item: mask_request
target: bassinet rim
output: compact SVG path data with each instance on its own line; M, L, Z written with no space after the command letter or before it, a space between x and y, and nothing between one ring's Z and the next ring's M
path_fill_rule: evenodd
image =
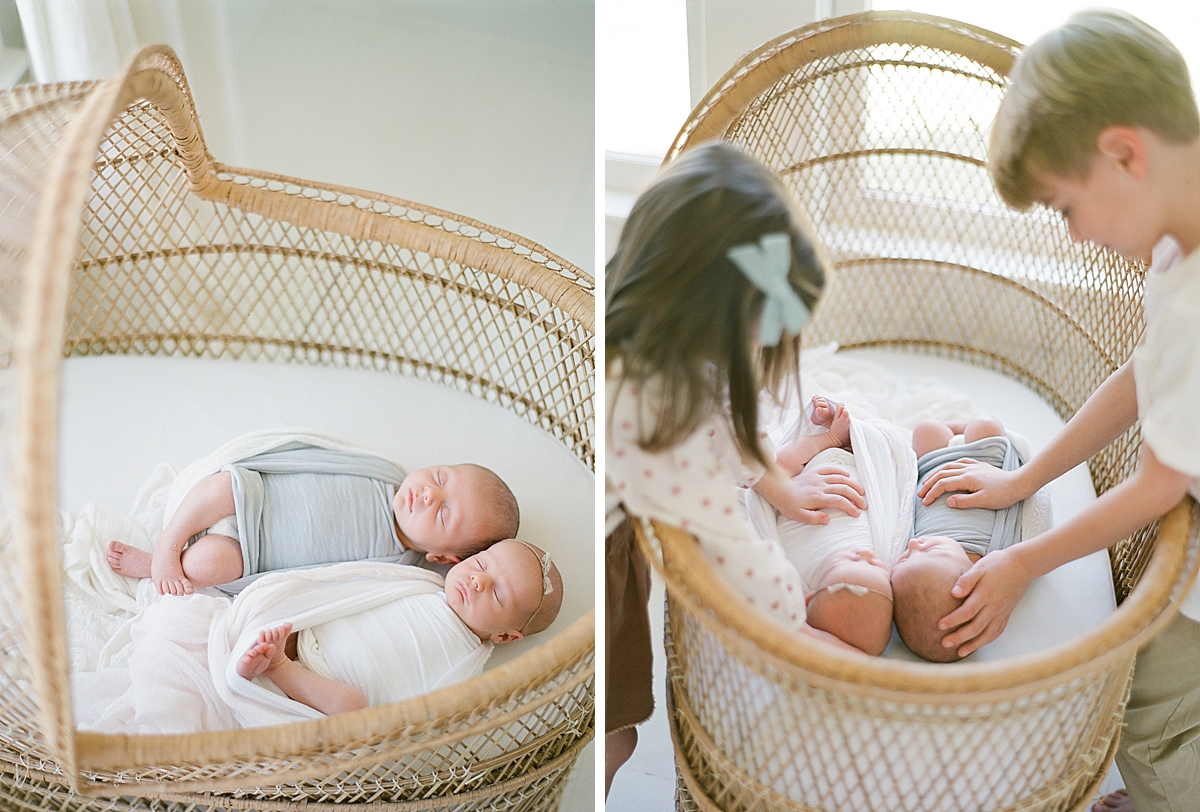
M29 250L23 265L25 285L16 353L16 412L13 455L17 484L18 566L23 582L41 584L40 590L21 589L20 603L26 619L26 656L39 698L39 726L46 748L62 772L57 778L82 794L153 791L151 781L121 784L82 778L81 770L104 769L116 752L126 755L122 768L133 769L163 764L213 763L230 760L224 748L260 739L257 749L241 749L234 758L285 754L353 740L353 731L366 731L377 740L406 727L470 713L485 703L463 704L461 696L503 701L533 684L549 684L548 675L571 677L532 703L514 706L513 713L529 712L590 681L594 674L594 607L546 642L473 679L433 694L341 716L282 726L302 735L278 746L272 727L165 737L87 733L74 729L65 666L65 640L56 530L57 411L69 280L83 224L77 214L90 184L98 148L109 128L125 110L145 101L156 105L167 121L185 167L190 191L198 197L298 225L307 225L358 239L378 238L379 213L359 211L353 218L322 218L324 202L296 197L301 218L281 217L269 190L217 179L215 168L228 169L209 156L179 62L168 46L151 46L136 53L119 74L103 82L61 84L87 87L47 171L49 192L39 203ZM535 243L459 215L368 192L234 168L246 177L295 184L435 214L507 239L577 275L577 280L504 248L481 244L463 235L412 222L392 223L383 239L394 233L421 234L420 245L405 246L451 262L464 261L536 292L594 335L594 297L591 277ZM337 774L344 763L309 758L312 775ZM594 736L594 718L576 729L581 747ZM231 788L252 788L262 783L247 777L221 782ZM194 779L169 784L176 789L191 785L215 786L216 782ZM279 785L296 780L298 772L280 773ZM175 70L182 87L164 71L163 63ZM568 447L586 466L589 460Z
M904 44L940 47L946 33L965 34L981 46L969 56L1000 74L1007 76L1021 43L981 27L935 15L904 10L871 10L816 21L784 33L745 53L710 88L694 107L673 140L661 164L664 169L683 152L703 142L721 137L735 119L744 99L753 99L784 75L772 62L782 54L796 48L803 48L809 62L844 51L853 44L876 44L879 38L864 36L868 27L883 28Z
M1178 613L1178 600L1171 600L1194 582L1200 565L1200 555L1189 555L1194 516L1200 507L1189 495L1161 520L1158 540L1144 577L1121 605L1095 627L1063 643L1038 652L986 662L943 664L886 659L843 650L823 641L801 635L747 605L704 556L693 536L680 528L653 520L649 521L662 553L661 559L641 520L633 523L639 549L664 579L668 595L686 605L688 612L744 661L765 661L781 673L796 676L813 685L825 684L840 692L884 701L913 702L915 697L927 697L941 704L974 705L982 699L1000 701L1012 690L1014 696L1026 696L1030 687L1070 683L1077 676L1130 656ZM1182 576L1165 584L1162 573L1178 572ZM702 606L691 593L707 595ZM1106 645L1114 637L1116 645Z
M119 767L153 768L157 764L202 760L202 753L220 751L226 758L249 760L285 750L310 748L331 738L357 740L414 726L439 728L467 708L474 709L486 704L472 699L495 699L515 692L529 682L529 674L543 674L547 670L524 667L575 661L590 654L595 614L594 606L562 631L532 649L472 679L405 700L318 719L253 728L204 731L185 734L141 735L99 733L75 730L75 738L80 770L111 771ZM329 772L326 765L271 775L284 784ZM387 751L394 759L429 748L429 739L394 746ZM587 680L588 672L582 671L556 687L554 696L571 690ZM206 788L218 791L243 787L244 781L230 780L206 783ZM136 785L141 790L157 791L161 787L179 787L176 782L167 783L139 780ZM88 786L109 788L130 786L126 784L101 781ZM337 762L340 772L357 766L354 759Z

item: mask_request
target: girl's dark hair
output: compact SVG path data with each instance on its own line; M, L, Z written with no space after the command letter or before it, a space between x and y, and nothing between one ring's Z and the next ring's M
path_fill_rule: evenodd
M783 232L791 236L792 260L788 281L812 312L826 280L822 261L801 216L775 174L728 141L714 141L691 150L665 169L637 200L622 231L618 248L606 267L605 339L607 359L622 362L622 383L653 381L654 416L640 427L639 446L650 451L666 450L687 437L728 399L734 439L743 456L769 466L757 437L757 401L764 387L779 397L785 387L798 382L800 337L784 334L777 346L754 349L755 330L765 297L726 255L733 246L758 242L764 234ZM647 398L646 386L638 395Z

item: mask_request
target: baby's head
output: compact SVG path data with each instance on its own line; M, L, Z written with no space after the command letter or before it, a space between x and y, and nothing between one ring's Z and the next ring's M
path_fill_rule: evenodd
M867 654L878 655L884 651L891 637L892 619L892 592L887 565L866 549L840 552L830 556L815 588L807 597L807 621L812 627L826 631Z
M563 589L561 574L545 552L534 545L522 541L510 539L501 541L453 566L446 575L445 586L447 604L482 639L503 644L546 629L557 616L562 603Z
M402 543L409 549L424 553L429 561L441 564L455 564L500 540L515 537L519 524L519 509L512 491L495 473L484 467L472 464L434 466L415 470L407 475L395 492L393 509Z
M955 648L945 648L941 640L948 632L938 629L938 621L961 605L962 600L952 596L950 590L958 578L971 567L972 561L959 543L948 537L930 536L911 539L908 548L897 561L892 573L892 583L895 606L895 622L901 638L910 651L927 660L938 662L953 662L960 659Z

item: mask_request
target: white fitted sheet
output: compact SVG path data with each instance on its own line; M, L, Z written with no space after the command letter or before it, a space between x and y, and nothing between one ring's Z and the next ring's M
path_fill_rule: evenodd
M1036 580L1014 610L1005 631L994 641L962 662L988 661L1049 648L1068 640L1099 624L1116 606L1107 551L1101 551L1065 565ZM1060 417L1035 393L1004 375L959 361L881 349L849 350L849 357L868 361L904 380L928 379L964 394L970 401L969 412L986 412L1000 419L1006 428L1026 437L1036 453L1064 424ZM1097 498L1085 465L1080 465L1048 485L1054 525L1063 523ZM919 661L894 635L885 657Z
M595 482L593 473L553 438L507 410L437 384L371 371L285 364L127 356L68 359L63 364L59 459L59 506L74 516L87 502L124 513L130 510L137 492L159 463L170 463L178 470L230 439L250 431L269 428L311 428L334 433L389 456L409 470L438 463L476 462L495 470L512 488L522 509L519 536L550 551L564 578L564 602L560 616L546 632L516 643L498 646L488 666L492 668L558 633L594 605ZM71 645L101 645L103 641L71 640Z

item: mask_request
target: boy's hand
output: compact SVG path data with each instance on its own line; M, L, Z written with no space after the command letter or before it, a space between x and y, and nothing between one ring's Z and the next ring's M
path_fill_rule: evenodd
M978 561L956 581L950 592L957 598L967 598L962 605L939 621L939 628L945 631L954 630L943 638L943 645L949 648L957 647L959 655L964 657L992 641L1002 633L1014 608L1033 580L1033 576L1014 552L1015 548L1007 548L987 555Z
M991 465L968 458L964 458L943 466L921 484L916 495L926 505L931 505L941 494L957 491L965 491L947 498L947 505L956 508L974 508L1003 509L1027 497L1020 487L1018 480L1019 468L1013 471L1003 471Z

